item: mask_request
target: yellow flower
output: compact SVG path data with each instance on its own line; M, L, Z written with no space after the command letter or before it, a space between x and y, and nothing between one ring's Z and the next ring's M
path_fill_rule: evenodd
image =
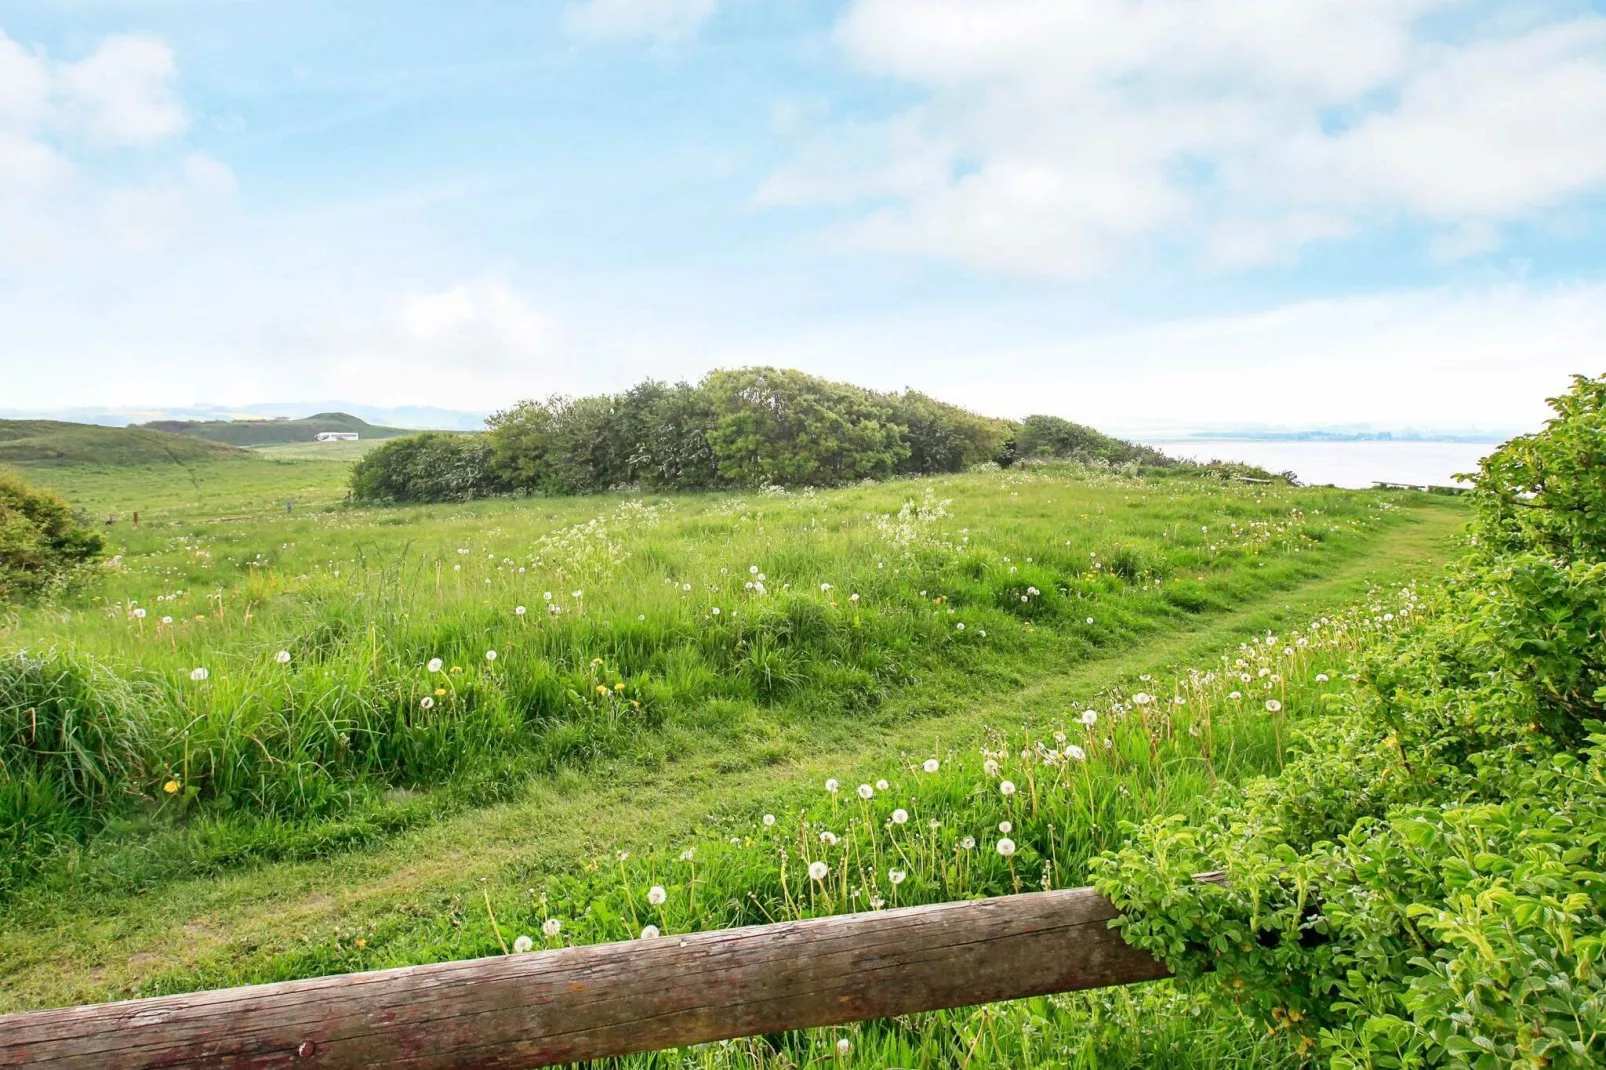
M355 940L355 947L360 950L366 948L366 939L360 937Z
M619 682L614 685L614 691L622 692L625 688L625 684L623 682Z
M600 666L604 664L603 659L599 658L594 658L590 664L594 667Z
M435 696L444 696L447 694L447 690L444 688L436 688L434 692Z
M463 670L460 666L455 665L451 667L450 672L456 674L460 674Z
M179 790L181 786L179 782L175 779L171 779L163 785L163 790L166 794L171 795L176 794Z
M600 695L606 695L610 693L608 687L604 685L597 685L596 690Z

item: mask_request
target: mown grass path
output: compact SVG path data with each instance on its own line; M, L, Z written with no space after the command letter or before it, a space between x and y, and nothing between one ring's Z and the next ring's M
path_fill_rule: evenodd
M774 763L774 740L691 747L657 768L625 765L535 781L512 802L465 812L400 834L380 846L308 861L258 865L217 876L183 879L148 893L14 903L0 921L0 1013L349 968L348 947L363 932L417 928L421 943L460 912L483 911L480 889L540 886L543 874L565 871L591 857L663 843L727 814L778 803L834 774L848 779L858 766L902 751L974 744L988 726L1014 725L1063 710L1067 704L1133 674L1207 665L1251 634L1304 621L1363 593L1369 584L1432 574L1443 563L1466 514L1452 503L1425 503L1324 576L1154 637L1112 656L1064 667L1049 665L1017 687L966 700L950 712L931 713L934 696L918 684L878 708L870 719L791 741L788 759Z

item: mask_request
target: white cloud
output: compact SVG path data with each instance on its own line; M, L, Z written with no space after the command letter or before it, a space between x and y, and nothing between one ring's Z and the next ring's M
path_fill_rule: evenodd
M714 13L716 0L584 0L566 8L566 20L570 30L584 37L604 39L649 40L668 41L694 35Z
M159 39L143 34L119 34L106 37L90 55L80 61L59 65L56 74L65 124L99 146L148 145L184 130L188 121L176 90L177 65L170 49Z
M1152 242L1196 248L1210 261L1236 265L1286 257L1305 244L1408 220L1445 228L1434 254L1468 255L1491 246L1502 223L1527 220L1606 185L1606 17L1583 13L1510 23L1477 23L1472 0L1313 0L1288 4L1228 0L856 0L836 28L836 40L857 66L923 90L925 101L876 125L858 120L802 137L796 156L760 187L760 203L864 205L840 236L853 244L944 256L1006 272L1085 278ZM1429 36L1427 14L1467 24L1454 42Z

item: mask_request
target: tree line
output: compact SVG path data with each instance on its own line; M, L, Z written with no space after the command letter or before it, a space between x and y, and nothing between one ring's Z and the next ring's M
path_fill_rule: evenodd
M754 367L712 372L697 384L645 381L622 393L523 401L490 417L486 434L464 435L428 432L388 442L366 455L352 470L352 496L359 501L452 501L515 492L553 495L591 493L622 487L677 491L770 485L827 487L867 479L958 472L989 461L1004 467L1034 457L1164 467L1179 463L1157 450L1117 439L1058 417L1037 414L1020 422L984 416L915 391L879 392L786 369Z

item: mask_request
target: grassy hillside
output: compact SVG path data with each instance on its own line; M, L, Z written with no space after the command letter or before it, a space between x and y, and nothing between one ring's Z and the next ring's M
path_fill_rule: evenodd
M783 888L758 816L818 810L810 819L862 840L878 833L833 821L822 780L889 782L920 825L963 798L941 834L998 838L977 754L1009 726L1045 740L1090 702L1107 711L1138 689L1163 693L1256 635L1305 627L1383 583L1434 568L1465 504L1416 494L1136 478L1060 465L863 485L837 491L514 500L388 509L342 509L344 461L275 460L254 451L178 466L31 469L80 504L142 510L146 523L107 528L118 563L74 603L20 611L0 631L1 796L0 849L12 876L0 899L0 1011L491 953L499 946L483 901L489 895L507 940L560 917L562 942L626 937L642 924L639 881L669 884L676 895L654 922L668 932L869 903L992 893L1043 880L1040 832L1054 842L1055 885L1085 884L1084 860L1126 820L1199 807L1209 783L1275 769L1298 721L1318 707L1290 684L1286 716L1271 720L1216 694L1209 750L1174 714L1152 739L1129 722L1108 765L1092 766L1099 810L1090 823L1086 797L1044 791L1045 816L1021 823L1021 866L970 867L961 881L920 866L893 892L879 857L829 901ZM971 1066L1076 1065L1296 1065L1296 1052L1167 985L855 1027L850 1065ZM801 1066L830 1051L838 1032L687 1053L697 1067ZM690 846L698 860L696 910L682 900L679 855ZM908 780L925 755L941 757L942 776ZM90 748L57 747L66 731Z
M242 447L314 442L317 434L324 432L354 432L366 439L386 439L415 433L411 430L373 425L357 417L344 413L318 413L301 419L192 421L179 420L157 421L137 426L146 429L155 430Z
M116 428L47 420L0 420L0 463L21 467L56 467L78 465L105 468L180 465L238 455L240 451L224 444L197 440L180 435L144 428Z

